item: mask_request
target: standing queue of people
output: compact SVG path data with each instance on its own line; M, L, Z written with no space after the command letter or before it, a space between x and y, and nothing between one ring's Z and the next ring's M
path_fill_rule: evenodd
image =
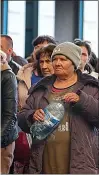
M99 146L98 142L99 136L99 117L98 113L99 93L98 71L96 72L99 62L93 56L89 42L76 39L72 42L57 43L53 37L47 35L39 36L33 40L34 49L29 60L30 63L24 62L24 65L20 65L13 60L13 41L11 37L7 35L1 35L1 48L0 52L1 58L0 62L1 66L1 173L4 174L8 173L17 174L90 174L98 174L99 170ZM58 101L56 100L64 101L63 105L65 112L64 117L52 134L51 134L44 140L39 141L38 143L34 144L30 132L30 128L35 121L43 122L45 117L44 111L45 107L53 101ZM92 65L93 61L95 64Z

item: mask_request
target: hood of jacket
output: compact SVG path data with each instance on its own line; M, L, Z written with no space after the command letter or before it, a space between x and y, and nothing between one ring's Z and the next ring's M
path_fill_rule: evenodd
M92 71L90 75L98 79L99 75L99 73Z
M90 74L83 73L78 69L76 72L78 77L78 81L81 82L82 85L84 86L88 84L95 86L99 88L99 81L95 78L89 75ZM48 85L53 84L56 78L56 75L52 75L44 78L33 87L32 86L29 90L29 94L31 94L37 89L42 87L46 89L47 87L48 89ZM82 86L81 89L83 88Z
M1 71L10 70L11 70L11 68L8 64L8 62L5 62L3 65L2 63L0 67Z
M34 69L33 67L33 63L29 63L25 65L18 71L18 72L17 76L16 76L19 81L23 81L27 86L29 89L31 86L31 79L32 73Z

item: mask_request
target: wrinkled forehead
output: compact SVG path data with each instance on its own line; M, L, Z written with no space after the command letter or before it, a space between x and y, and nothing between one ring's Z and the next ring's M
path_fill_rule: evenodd
M49 53L45 52L43 53L41 53L40 56L40 60L51 60L51 57Z
M51 57L51 53L47 52L43 52L40 54L40 58L45 58L43 57L50 59Z

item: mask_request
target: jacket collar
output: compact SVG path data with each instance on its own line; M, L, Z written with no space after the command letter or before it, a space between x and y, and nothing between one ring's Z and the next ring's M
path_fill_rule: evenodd
M6 61L3 65L2 63L0 67L1 71L10 70L11 70L11 68L8 64Z
M99 84L98 80L91 76L87 74L82 73L80 70L75 71L77 72L78 77L79 89L83 89L84 86L88 84L90 84L99 88ZM33 87L32 85L31 89L30 87L29 94L31 94L37 89L41 88L45 89L49 89L49 86L53 84L56 78L56 76L54 75L50 76L44 78Z
M41 88L45 89L49 89L49 86L54 83L54 82L56 78L56 76L54 75L46 77L45 77L41 80L34 86L32 86L29 90L29 94L33 93L35 90L40 88L41 90Z
M78 80L80 82L84 85L90 84L94 86L97 86L99 89L99 80L89 74L83 73L79 70L77 70Z
M31 78L33 70L33 63L30 63L25 65L20 69L19 70L17 75L17 79L20 81L23 81L26 85L28 88L28 90L31 86Z

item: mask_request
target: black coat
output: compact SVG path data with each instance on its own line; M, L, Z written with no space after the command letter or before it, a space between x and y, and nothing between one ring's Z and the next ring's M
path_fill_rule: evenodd
M5 64L1 66L1 147L3 148L7 146L17 139L18 138L17 125L17 115L16 117L17 109L17 85L16 78L14 74L11 70L11 68L7 65L9 64Z
M18 72L21 67L19 64L12 60L9 62L9 65L14 73L16 76Z

